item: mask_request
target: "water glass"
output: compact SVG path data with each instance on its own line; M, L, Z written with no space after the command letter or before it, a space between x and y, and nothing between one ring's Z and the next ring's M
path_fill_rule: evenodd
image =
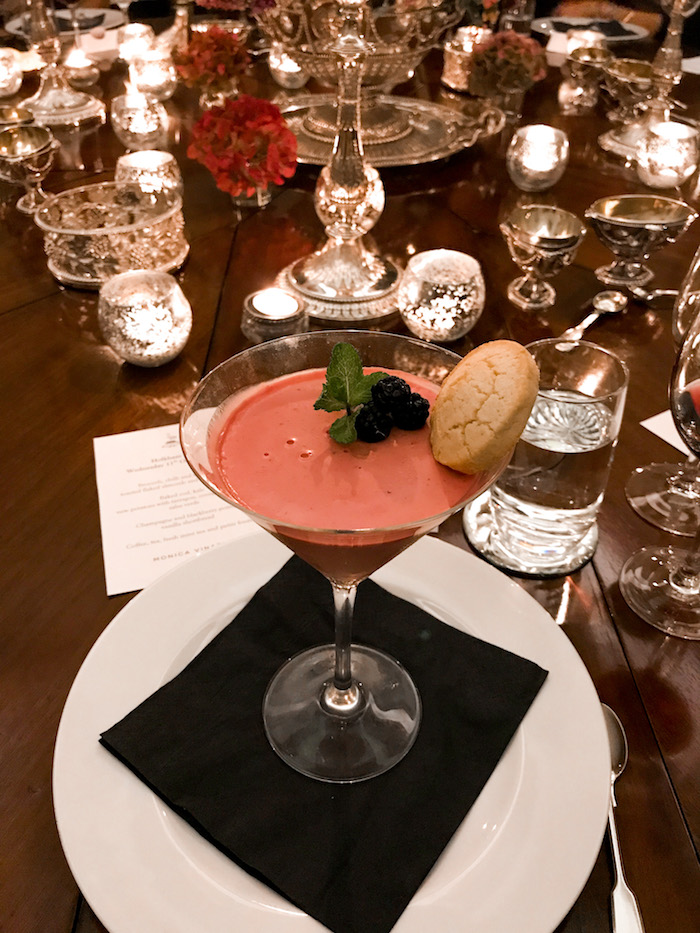
M486 495L478 499L465 513L465 527L470 543L493 563L509 570L536 576L563 575L581 567L594 553L598 540L597 513L602 502L621 423L628 383L628 372L624 363L612 353L589 342L544 339L527 346L540 368L540 386L533 410L508 467Z

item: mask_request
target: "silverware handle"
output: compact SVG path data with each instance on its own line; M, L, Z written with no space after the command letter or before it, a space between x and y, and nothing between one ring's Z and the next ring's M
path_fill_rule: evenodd
M589 327L601 316L601 312L594 310L589 313L579 324L567 329L562 333L561 338L565 339L578 340L583 336L588 327Z
M611 799L609 806L609 831L616 877L612 893L612 925L613 933L644 933L644 927L636 897L628 885L625 878L616 823L613 800Z

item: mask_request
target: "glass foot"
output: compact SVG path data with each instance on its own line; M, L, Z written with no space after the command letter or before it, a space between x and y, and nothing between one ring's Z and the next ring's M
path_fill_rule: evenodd
M637 514L652 525L677 535L694 537L698 530L698 509L700 498L685 487L673 488L673 480L684 473L684 467L677 463L653 463L637 469L632 473L625 487L625 492L628 503ZM697 470L692 470L693 477L697 477Z
M628 559L621 571L619 583L623 597L632 610L649 624L667 634L689 640L700 640L700 587L694 590L681 589L670 581L670 572L677 564L682 551L669 547L655 547L640 549Z
M598 542L598 530L596 524L580 539L568 541L561 531L561 525L556 532L551 528L539 532L534 523L527 526L523 535L507 535L494 520L488 491L466 507L463 514L463 525L466 536L472 547L491 563L503 569L531 576L544 577L565 575L580 568L593 556Z
M556 293L553 287L545 282L534 282L524 276L511 282L507 290L507 295L510 301L518 307L527 310L536 310L550 307L555 303Z
M329 712L325 702L326 688L332 683L336 650L333 645L319 646L295 655L278 670L268 686L263 703L263 720L268 739L279 756L294 769L310 777L326 782L349 783L369 779L389 770L405 756L415 741L421 717L420 697L412 679L398 662L379 650L352 644L352 673L357 689L355 696L350 695L346 711Z
M609 265L599 267L595 270L595 274L599 281L607 285L619 287L641 286L647 284L653 279L654 273L641 263L625 263L616 262Z

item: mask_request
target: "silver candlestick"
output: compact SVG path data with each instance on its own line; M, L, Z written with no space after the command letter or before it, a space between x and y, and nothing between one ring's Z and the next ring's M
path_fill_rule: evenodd
M360 94L364 62L371 48L361 33L365 4L364 0L344 0L341 8L342 22L337 39L330 49L337 55L339 71L336 136L330 161L321 171L315 190L315 209L325 228L328 239L322 248L284 270L280 275L280 283L303 296L310 316L322 320L341 322L357 322L378 319L396 312L396 292L400 275L399 269L390 261L371 252L362 241L362 237L375 225L383 210L385 201L383 184L377 170L365 161L361 139Z

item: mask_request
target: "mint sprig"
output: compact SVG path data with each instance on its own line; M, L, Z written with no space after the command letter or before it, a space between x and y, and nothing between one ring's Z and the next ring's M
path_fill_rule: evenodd
M338 343L333 348L321 394L314 404L315 409L330 412L345 412L333 422L329 429L330 436L338 443L349 444L357 440L355 420L362 405L370 401L372 386L388 375L383 372L364 373L361 359L356 349L349 343Z

